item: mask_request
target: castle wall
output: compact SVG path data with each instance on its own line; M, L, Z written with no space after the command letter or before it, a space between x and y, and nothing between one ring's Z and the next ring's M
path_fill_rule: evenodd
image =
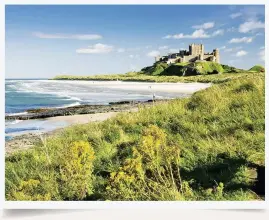
M197 60L198 58L198 56L196 55L187 55L189 56L184 56L184 62L193 62Z
M211 55L204 55L204 60L206 60L214 55L209 54Z
M214 49L212 53L205 53L204 50L204 45L202 44L193 44L189 45L189 51L183 50L179 51L179 53L168 54L164 60L164 56L160 59L159 57L156 57L156 61L159 60L160 60L169 64L175 63L178 62L194 62L198 60L205 61L210 61L220 63L220 58L219 51L218 49Z

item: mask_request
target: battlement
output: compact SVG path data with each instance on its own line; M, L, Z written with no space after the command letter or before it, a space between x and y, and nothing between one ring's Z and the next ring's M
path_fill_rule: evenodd
M204 50L204 45L202 44L195 44L193 43L189 45L189 50L179 50L179 52L177 53L170 53L165 56L161 56L155 57L155 62L162 61L160 62L165 62L169 64L176 63L188 62L205 61L209 61L213 62L220 63L220 54L218 49L214 49L213 52L209 53L205 53Z

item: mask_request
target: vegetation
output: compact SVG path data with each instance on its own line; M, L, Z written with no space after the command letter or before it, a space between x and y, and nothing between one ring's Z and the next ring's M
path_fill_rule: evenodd
M220 83L234 79L243 75L247 76L249 73L258 72L263 72L261 71L247 71L242 69L238 69L227 65L220 64L213 62L206 62L184 63L178 63L171 65L169 65L163 62L155 62L152 66L144 67L141 71L137 72L129 72L125 74L102 75L90 76L78 76L62 75L56 76L53 80L110 80L131 81L152 82L205 82Z
M98 81L105 80L109 80L114 81L112 80L129 81L154 82L159 82L157 83L164 82L195 82L210 83L208 82L216 83L220 83L229 81L233 79L240 78L243 76L247 76L253 74L247 73L249 72L233 73L213 74L207 75L187 76L183 77L181 76L173 76L155 75L157 76L143 74L135 72L129 72L131 73L123 74L106 75L88 76L73 76L65 75L57 76L53 79L58 80L94 80Z
M172 100L167 103L158 104L153 103L151 108L140 108L139 112L127 113L121 113L116 117L100 123L93 123L66 128L62 133L45 139L29 150L15 153L6 157L6 200L13 200L262 200L264 193L264 182L260 181L264 175L265 129L265 96L264 73L256 73L241 73L199 76L180 77L176 76L152 76L134 73L129 76L116 76L120 78L146 80L178 82L216 82L210 88L197 92L190 98ZM85 77L77 79L90 79Z
M143 74L152 75L157 75L178 76L189 76L202 75L213 74L222 73L223 71L222 65L214 62L206 62L178 63L171 65L169 65L163 62L156 62L151 66L143 68L141 71Z
M253 66L253 67L249 69L249 71L256 72L264 72L265 70L263 66L259 65L257 65Z
M143 69L140 71L144 74L156 76L157 75L163 75L163 70L164 72L166 68L167 69L169 65L167 63L161 62L157 62L155 63L151 66L143 68Z
M227 65L222 64L222 67L225 73L237 73L246 72L246 71L242 69L238 69L238 68Z

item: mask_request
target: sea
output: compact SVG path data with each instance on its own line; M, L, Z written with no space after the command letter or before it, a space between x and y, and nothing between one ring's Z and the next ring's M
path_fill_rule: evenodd
M47 108L58 108L67 107L85 104L103 104L107 105L111 102L134 100L141 101L148 100L153 98L158 99L172 99L178 97L186 97L199 89L195 86L172 83L155 83L133 82L111 81L87 81L65 80L31 79L5 79L5 115L15 115L26 114L26 111L30 109ZM53 130L57 128L64 127L68 125L65 121L57 121L52 124L43 119L25 121L19 120L6 121L5 127L6 139L7 141L16 135L32 132L41 132ZM208 87L206 84L201 87ZM182 87L182 90L178 89Z

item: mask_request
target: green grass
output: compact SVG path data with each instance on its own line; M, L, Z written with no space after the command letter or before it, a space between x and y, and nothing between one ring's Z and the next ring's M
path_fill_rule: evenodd
M222 64L222 67L225 73L236 73L247 72L245 70L236 68L228 65Z
M142 69L141 72L144 74L157 76L155 75L176 76L190 76L201 75L214 74L221 73L224 71L221 64L220 64L213 62L204 62L184 63L178 63L171 65L169 65L163 62L157 62L150 66Z
M258 72L256 71L247 71L226 65L219 64L214 62L206 62L184 63L178 63L171 65L161 62L157 62L151 66L143 68L140 72L129 72L125 74L100 75L88 76L83 76L61 75L55 77L51 80L100 80L113 81L113 80L126 81L156 82L205 82L220 83L243 76L247 76L248 74Z
M263 66L261 65L257 65L253 66L253 67L249 69L249 71L258 72L264 72L265 70Z
M165 69L167 69L168 65L168 64L161 62L157 62L155 63L151 66L143 68L141 71L143 74L150 75L154 76L162 74Z
M225 65L220 64L213 62L206 62L184 63L177 63L170 65L163 62L156 62L152 66L144 67L141 71L137 72L129 72L125 74L100 75L88 76L81 76L61 75L54 77L53 80L109 80L132 81L141 81L164 82L203 82L203 79L211 81L215 78L214 82L219 81L219 79L222 83L222 79L233 77L229 75L231 74L242 73L246 74L250 72ZM227 73L222 77L216 76L222 73ZM202 75L207 77L199 77ZM182 77L184 76L190 76L188 77ZM208 76L213 75L215 76Z
M256 176L256 169L264 168L265 136L265 96L264 73L227 74L185 77L146 76L157 81L169 80L174 81L183 78L187 81L208 82L216 82L210 88L197 92L190 98L178 99L160 104L153 104L151 108L141 108L138 112L130 113L121 113L114 118L98 123L93 123L66 128L61 134L50 137L29 150L18 152L6 157L5 179L7 200L189 200L259 200L263 199L262 195L257 195L253 189Z
M57 76L53 79L56 80L102 80L113 81L117 80L124 81L130 81L151 82L155 82L159 83L164 82L175 82L173 83L180 82L200 82L205 83L209 82L216 83L220 83L224 82L250 75L255 73L242 72L240 73L232 73L212 74L208 75L186 76L185 77L179 76L169 76L159 75L155 76L142 74L141 73L131 72L133 73L123 74L104 75L90 76L75 76L63 75Z

